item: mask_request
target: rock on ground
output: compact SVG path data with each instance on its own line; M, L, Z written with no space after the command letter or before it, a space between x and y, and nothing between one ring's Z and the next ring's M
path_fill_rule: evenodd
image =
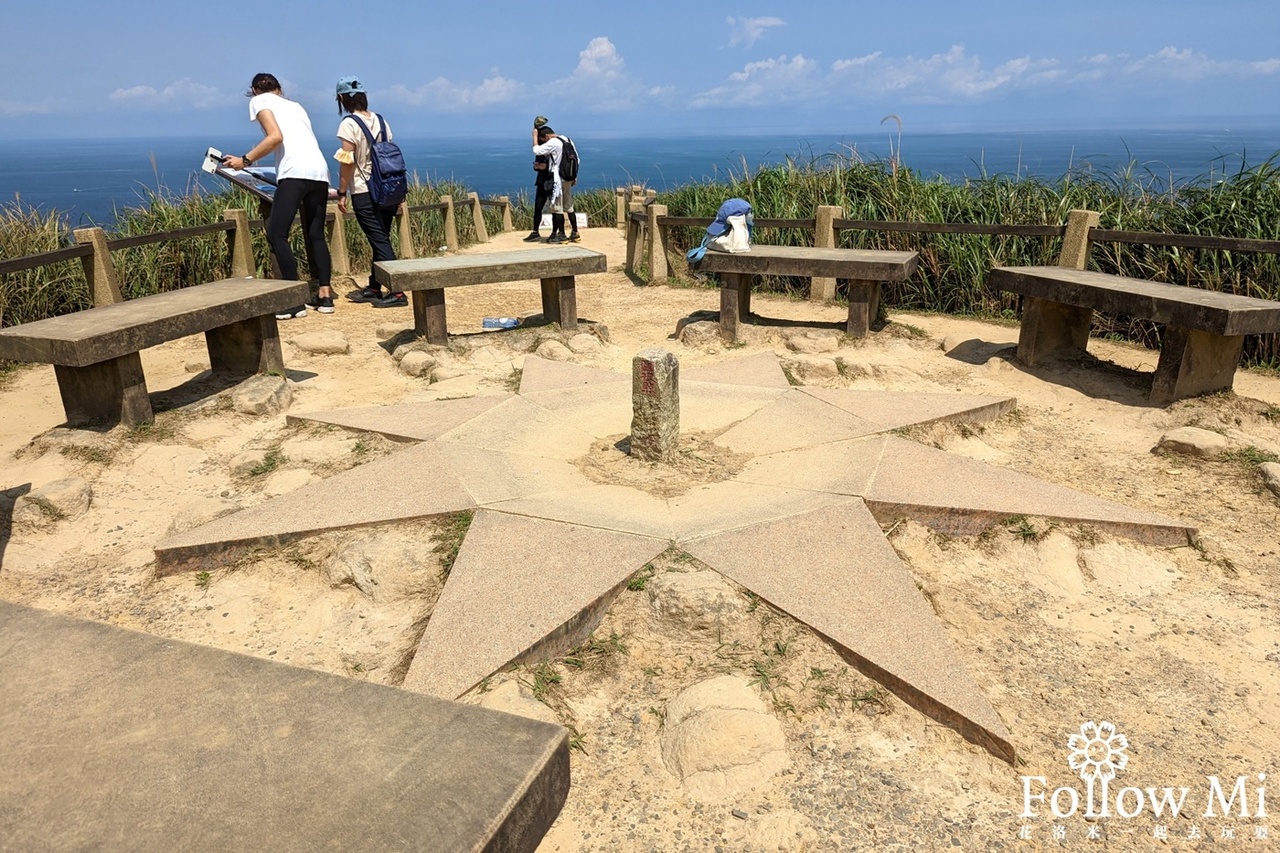
M667 704L661 743L662 757L667 768L681 779L688 793L697 799L722 800L764 786L777 773L790 765L781 724L769 712L747 682L738 676L725 675L700 683L681 692Z
M702 347L721 343L720 331L718 322L705 320L685 324L679 331L678 335L680 342L689 347Z
M667 572L657 575L647 583L650 610L656 617L689 633L704 633L721 631L742 621L747 611L747 605L740 594L715 571L702 570L691 572Z
M838 334L809 330L786 335L786 347L794 352L806 354L813 354L833 352L839 348L839 339Z
M411 350L403 354L399 361L399 369L404 373L410 376L419 377L429 373L437 364L437 360L429 354L420 350Z
M1263 480L1264 485L1274 494L1280 497L1280 463L1272 462L1267 462L1259 466L1259 470Z
M1159 441L1157 448L1163 451L1209 459L1218 459L1228 450L1228 442L1225 437L1215 432L1194 427L1182 427L1164 434Z
M276 414L288 408L292 400L292 392L285 377L263 374L252 377L239 385L231 392L232 408L241 414L260 415L269 415Z
M376 603L382 604L426 597L437 593L441 584L432 561L424 561L420 552L421 545L404 539L392 531L379 539L353 540L335 551L322 568L331 586L353 585Z
M334 330L321 330L299 334L289 340L298 350L313 355L327 355L346 354L350 352L350 344L346 337L341 332Z
M534 352L537 356L551 360L560 361L568 361L572 359L572 351L562 343L555 340L548 340L542 342Z
M92 498L92 491L88 482L78 477L70 477L49 482L17 498L12 517L15 525L28 528L38 528L50 526L60 520L79 517L88 511Z
M580 333L570 338L567 343L567 347L574 353L584 355L593 355L601 353L603 349L601 342L595 335L588 333Z

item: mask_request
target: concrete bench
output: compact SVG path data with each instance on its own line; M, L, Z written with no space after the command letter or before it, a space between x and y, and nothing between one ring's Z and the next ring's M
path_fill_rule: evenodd
M331 850L534 851L561 810L570 786L568 735L559 726L348 678L0 602L0 716L5 742L0 752L0 850L307 851Z
M1017 358L1030 367L1051 353L1085 352L1094 310L1152 320L1167 325L1150 395L1151 402L1165 403L1186 397L1231 389L1246 335L1280 332L1280 302L1259 299L1063 267L1005 267L993 269L990 282L996 289L1021 294L1024 298Z
M749 252L734 254L711 251L690 268L702 272L715 272L721 275L720 332L729 341L737 340L738 327L750 314L750 288L753 275L770 275L844 279L848 281L849 303L847 330L850 335L862 336L867 334L878 313L881 281L903 281L913 273L918 263L916 252L754 245Z
M204 331L212 369L223 374L244 375L284 369L275 313L306 301L309 286L305 282L239 278L213 282L44 319L0 330L0 359L53 364L68 424L95 422L135 425L152 422L154 418L139 354L145 348Z
M577 327L575 276L607 271L606 255L575 246L554 246L521 250L378 262L374 266L374 275L377 282L395 292L411 292L416 332L435 345L448 343L444 288L539 279L541 283L543 315L568 331Z

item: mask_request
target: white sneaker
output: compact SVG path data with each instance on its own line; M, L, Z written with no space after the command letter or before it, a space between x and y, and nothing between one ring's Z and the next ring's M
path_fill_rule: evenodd
M276 313L275 317L279 320L285 320L304 317L308 314L306 306L298 306L298 307L281 312Z

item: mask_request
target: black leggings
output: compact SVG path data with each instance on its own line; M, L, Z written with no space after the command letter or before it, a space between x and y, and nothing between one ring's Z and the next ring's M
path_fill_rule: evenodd
M325 237L325 218L329 187L325 181L286 178L278 182L266 228L266 235L269 246L278 263L283 280L298 280L298 265L289 244L289 232L296 215L300 212L307 257L311 272L322 287L330 285L331 261Z
M395 214L395 208L381 208L374 204L369 192L351 195L353 212L371 247L373 262L396 260L396 256L390 241L390 234ZM371 271L368 287L375 290L379 287Z

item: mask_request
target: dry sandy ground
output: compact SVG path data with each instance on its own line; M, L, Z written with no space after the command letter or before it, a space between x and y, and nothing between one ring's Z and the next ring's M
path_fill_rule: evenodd
M571 798L543 850L988 849L1266 849L1266 819L1256 813L1260 773L1275 775L1280 747L1280 504L1244 461L1195 461L1151 452L1164 431L1195 424L1265 449L1280 446L1280 378L1240 373L1235 393L1155 408L1145 405L1143 383L1157 354L1101 341L1090 348L1107 363L1065 364L1030 373L1010 362L1016 327L945 317L893 314L894 324L864 341L843 343L841 375L822 377L792 367L799 381L868 389L950 391L1017 396L1018 412L980 428L917 430L915 439L1133 506L1190 519L1202 532L1196 547L1157 548L1075 527L1009 523L973 539L944 539L909 521L888 532L971 673L1011 732L1021 760L1011 768L877 688L804 627L754 602L733 640L676 629L655 618L643 589L625 591L575 661L515 673L576 732ZM254 503L395 448L384 440L285 424L284 416L250 417L202 399L203 341L198 336L148 350L142 355L150 387L170 403L151 430L95 432L65 430L51 367L36 366L5 378L0 396L0 520L28 488L73 475L92 484L93 504L83 516L0 530L0 598L375 682L398 684L439 588L434 523L400 524L377 532L333 533L211 573L155 579L152 548L169 529ZM539 309L535 282L448 291L449 320L460 377L433 386L399 372L382 341L411 322L407 309L379 311L355 304L281 325L286 340L304 331L339 329L352 343L348 355L308 356L285 343L296 412L506 390L522 357L509 333L479 333L483 316L531 314ZM764 787L720 801L694 800L664 767L659 747L663 707L680 689L725 671L751 679L786 731L790 766ZM585 244L609 253L610 272L579 280L580 316L608 325L609 342L599 354L574 356L580 363L628 372L632 354L655 343L671 347L687 364L770 351L791 360L782 325L764 326L747 346L690 348L670 339L680 318L719 306L713 289L638 287L619 269L624 250L616 232L594 229ZM1153 818L1149 804L1134 818L1052 817L1048 800L1059 786L1088 791L1068 762L1067 739L1087 722L1106 720L1127 737L1127 760L1111 788L1190 789L1180 817ZM326 556L355 546L402 554L373 595L327 566ZM842 308L759 296L752 307L766 316L837 329ZM1245 776L1248 812L1205 816L1210 775L1230 789ZM265 471L233 473L228 460L251 448L280 451ZM689 569L687 558L671 553L654 562L653 572ZM1034 797L1035 817L1021 817L1027 784ZM498 245L514 248L520 235L501 235ZM941 342L971 341L948 355Z

